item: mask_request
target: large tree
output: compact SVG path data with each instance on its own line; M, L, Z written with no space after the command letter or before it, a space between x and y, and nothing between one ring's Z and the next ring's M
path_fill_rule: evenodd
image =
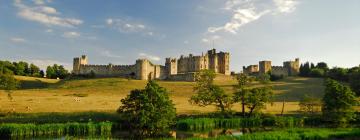
M358 103L356 99L355 94L348 86L345 86L334 80L328 79L327 79L325 83L326 88L325 89L325 94L322 100L323 104L322 110L325 120L338 124L346 123L351 120L355 117L354 110L353 106L357 104Z
M173 103L169 98L167 90L165 88L161 87L154 81L149 81L144 89L140 90L138 89L130 91L132 92L126 98L121 100L122 104L118 110L118 113L120 113L122 119L126 121L129 125L129 129L131 132L131 134L137 138L150 137L155 137L164 134L168 132L170 126L174 124L174 120L176 116L176 111Z
M246 86L247 86L249 82L251 82L250 78L245 74L243 73L240 74L236 76L237 84L233 86L235 91L234 94L234 102L240 102L240 103L242 107L242 114L244 118L245 116L245 99L249 91Z
M18 88L19 87L19 83L14 77L12 74L0 74L0 88L1 90L5 90L8 94L8 97L11 101L12 99L12 95L11 97L12 90L14 90Z
M249 90L249 95L248 93L246 97L245 95L245 102L246 106L249 110L249 117L251 117L255 111L259 111L264 108L265 108L267 103L271 103L272 102L273 94L272 88L268 86L264 87L259 87L253 88Z
M225 113L230 110L231 110L232 104L233 102L231 96L225 93L225 91L218 86L213 83L216 73L210 70L203 70L195 74L196 84L193 90L197 93L191 97L190 102L190 103L199 105L200 106L204 106L213 105L218 108L221 112L221 113Z

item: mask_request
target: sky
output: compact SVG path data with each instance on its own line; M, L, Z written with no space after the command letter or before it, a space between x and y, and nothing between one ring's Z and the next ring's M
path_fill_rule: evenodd
M301 62L326 62L332 67L351 67L360 65L360 0L354 0L218 0L91 0L0 0L0 60L24 61L38 65L42 68L55 63L60 64L71 70L73 58L83 54L88 56L90 64L134 64L137 58L146 58L157 64L164 65L165 58L191 54L200 55L213 47L219 51L230 52L230 71L241 71L243 66L256 64L261 60L271 60L274 65L282 65L282 62L299 58Z

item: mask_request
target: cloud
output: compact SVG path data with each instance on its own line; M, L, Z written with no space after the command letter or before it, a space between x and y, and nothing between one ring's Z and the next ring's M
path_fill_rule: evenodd
M48 29L44 32L51 33L54 31L52 29Z
M147 53L139 53L139 57L141 58L145 58L155 61L160 61L160 57L146 54Z
M279 12L284 13L290 13L294 11L295 11L296 7L296 6L298 3L297 1L293 0L273 0L278 9Z
M216 26L208 27L207 31L205 34L205 39L202 39L202 42L208 42L213 39L210 35L221 33L226 33L237 34L240 29L241 28L246 25L260 19L264 16L272 13L274 15L278 13L290 13L295 11L298 0L277 0L267 1L245 0L227 0L223 9L231 12L231 18L221 26Z
M111 18L109 18L105 20L107 27L117 30L120 32L125 33L140 33L144 35L153 36L154 34L154 32L150 30L148 26L142 23L127 19Z
M38 5L42 5L46 3L45 2L44 0L33 0L34 4Z
M14 37L9 39L11 40L9 41L16 43L23 43L27 41L23 38L18 37Z
M81 36L80 33L72 31L70 32L64 32L63 37L68 38L77 38Z
M37 11L48 14L59 14L55 8L46 6L41 6L33 8Z
M107 51L103 51L100 53L104 56L114 58L120 58L123 56L113 54L109 51L105 50Z
M72 27L77 26L83 23L83 21L79 19L73 18L66 18L55 16L52 15L54 14L58 14L57 10L55 8L47 6L33 6L33 7L23 4L21 0L15 0L14 4L19 10L17 14L19 16L24 19L31 21L37 22L49 26L53 25L55 26ZM36 3L40 4L40 2L35 2L36 5Z

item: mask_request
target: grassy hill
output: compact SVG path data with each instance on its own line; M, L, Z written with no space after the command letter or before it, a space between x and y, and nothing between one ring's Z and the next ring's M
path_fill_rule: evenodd
M22 89L13 91L12 95L14 100L10 101L4 91L0 91L0 111L6 112L11 111L24 113L45 112L71 112L98 111L113 112L120 106L120 100L126 96L131 90L144 87L147 81L135 80L129 80L121 78L110 78L88 79L69 80L63 81L39 78L17 76L16 78L22 81ZM285 109L286 113L292 113L298 110L298 101L306 94L321 98L323 94L323 80L315 78L306 78L290 77L270 84L274 86L276 96L276 100L272 107L270 104L265 111L271 113L279 113L281 110L282 102L285 98L286 102ZM158 83L169 90L171 98L176 106L178 114L195 114L208 112L216 110L212 107L200 107L192 105L188 102L189 98L193 95L193 82L181 82L159 81ZM236 83L234 79L224 76L219 76L215 81L215 83L221 86L230 94L232 93L232 85ZM240 110L240 106L238 104L234 106L234 110ZM252 85L256 86L259 84L255 83Z

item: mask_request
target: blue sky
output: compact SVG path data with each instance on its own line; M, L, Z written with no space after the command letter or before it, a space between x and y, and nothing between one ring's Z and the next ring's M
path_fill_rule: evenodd
M325 61L331 66L350 67L360 65L360 1L356 0L230 0L144 0L140 1L126 0L0 0L0 59L5 60L17 61L22 60L34 63L43 67L55 63L62 64L71 70L73 57L84 54L88 55L91 64L133 64L137 58L147 58L157 64L164 64L165 57L178 57L182 54L186 55L190 53L198 55L213 47L220 51L228 51L231 55L231 70L240 71L243 65L257 64L259 60L272 60L274 65L280 65L285 61L299 57L302 62L309 61L316 62Z

